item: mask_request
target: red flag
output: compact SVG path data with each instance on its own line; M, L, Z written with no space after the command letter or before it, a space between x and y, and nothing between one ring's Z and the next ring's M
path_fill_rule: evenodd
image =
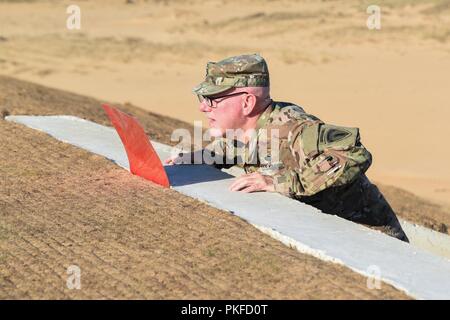
M102 105L110 120L120 137L126 151L129 162L131 173L142 177L165 187L169 187L170 183L164 168L157 154L153 148L148 138L143 129L135 118L124 113L117 109L106 104Z

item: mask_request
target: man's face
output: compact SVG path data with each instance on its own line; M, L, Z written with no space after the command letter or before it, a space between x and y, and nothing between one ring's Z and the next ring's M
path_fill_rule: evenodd
M242 112L243 111L242 106L246 92L244 90L234 89L229 91L208 97L213 105L209 107L207 99L202 101L199 106L199 110L205 113L207 118L211 136L219 137L225 135L227 129L237 129L241 128L245 120L245 118Z

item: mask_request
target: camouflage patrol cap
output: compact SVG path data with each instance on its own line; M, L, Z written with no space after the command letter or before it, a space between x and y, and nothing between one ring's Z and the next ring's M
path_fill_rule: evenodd
M269 87L269 74L266 62L260 55L256 54L250 55L243 55L231 57L217 62L208 62L206 69L206 79L192 90L194 94L205 96L214 95L228 90L232 88L243 87Z

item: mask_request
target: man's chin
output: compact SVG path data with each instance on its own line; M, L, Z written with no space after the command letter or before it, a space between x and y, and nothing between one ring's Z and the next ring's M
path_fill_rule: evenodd
M212 137L220 137L224 136L224 130L223 130L219 128L210 127L208 130L209 131L209 135Z

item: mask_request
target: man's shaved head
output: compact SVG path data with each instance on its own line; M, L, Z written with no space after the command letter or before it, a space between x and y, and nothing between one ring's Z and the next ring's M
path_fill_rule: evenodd
M254 112L258 112L258 113L262 111L267 107L271 100L270 97L270 88L268 87L248 87L244 88L239 88L240 90L238 91L244 91L249 93L255 95L256 99L256 104Z

